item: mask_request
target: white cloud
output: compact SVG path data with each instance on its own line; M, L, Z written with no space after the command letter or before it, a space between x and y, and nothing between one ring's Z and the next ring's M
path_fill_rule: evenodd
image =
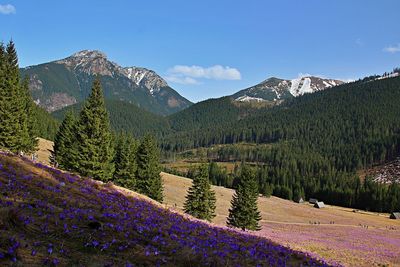
M327 78L323 75L314 74L306 73L298 73L298 78L310 77L312 76L322 78Z
M198 84L200 83L196 80L190 77L181 77L170 75L172 76L163 77L169 82L181 84L190 85Z
M194 66L176 65L168 70L169 75L167 78L168 81L189 84L198 84L197 79L225 80L241 80L241 74L239 70L235 68L233 68L226 66L216 65L209 67Z
M384 48L383 51L391 53L395 53L400 52L400 43L398 44L393 46L389 46Z
M225 80L241 80L241 74L239 70L226 66L216 65L209 67L203 67L194 65L190 66L182 65L176 65L168 70L168 75L164 78L169 82L189 85L193 85L201 83L197 80L199 79Z
M5 4L7 5L0 5L0 14L4 14L6 15L11 14L15 14L16 12L16 8L14 6L10 4Z

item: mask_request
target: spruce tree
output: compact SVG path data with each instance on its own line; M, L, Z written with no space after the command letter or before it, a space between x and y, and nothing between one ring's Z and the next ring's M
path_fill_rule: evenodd
M215 205L216 201L215 192L211 188L210 181L209 183L208 167L207 165L203 165L199 167L199 173L193 179L192 185L189 189L186 197L186 201L184 205L184 211L189 214L195 217L200 219L204 219L210 221L215 217Z
M77 119L72 111L71 112L67 112L65 117L60 126L54 140L54 144L52 153L51 158L52 164L56 165L65 170L78 170L77 161L77 144L76 127Z
M3 43L0 43L0 126L1 124L0 131L0 148L5 148L6 146L6 138L5 133L6 135L5 127L8 125L6 124L7 120L6 113L10 111L7 110L7 98L6 83L5 78L6 80L6 53L5 48Z
M115 166L115 170L113 176L113 182L123 187L127 188L131 190L136 190L136 180L137 164L136 155L138 146L136 141L131 135L120 134L117 138L114 161Z
M0 43L0 126L0 147L8 149L14 152L35 152L37 144L37 135L34 110L34 104L29 92L27 79L21 85L20 80L20 76L18 63L18 59L14 44L11 40L6 47Z
M14 152L20 151L23 146L21 142L22 128L21 122L26 125L22 118L24 117L22 108L24 103L23 103L21 98L22 96L19 81L19 74L17 54L15 50L14 43L10 41L5 50L3 45L1 49L2 72L0 86L0 99L1 104L0 117L0 146L8 149Z
M243 230L259 230L261 229L258 223L261 219L261 216L257 206L258 192L258 187L254 172L248 165L243 165L241 170L240 179L238 182L238 186L235 192L231 201L231 207L229 210L229 214L227 222L227 225L239 228Z
M137 158L137 188L138 192L144 194L157 201L162 202L163 198L163 189L162 182L160 174L159 155L159 150L156 143L154 139L151 135L146 135L143 139L138 149Z
M105 182L111 179L114 170L113 159L113 144L110 129L109 117L105 107L104 97L99 79L96 79L93 84L91 93L86 101L82 110L80 113L76 129L77 141L77 155L76 166L73 168L82 175L91 177Z

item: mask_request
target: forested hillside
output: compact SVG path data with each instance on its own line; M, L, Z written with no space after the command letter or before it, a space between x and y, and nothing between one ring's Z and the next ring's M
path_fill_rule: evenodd
M205 100L185 110L175 114L171 115L169 118L171 122L172 128L178 131L195 130L201 129L205 127L211 127L217 124L225 124L234 121L238 120L239 115L240 111L238 107L234 105L229 97L224 97L222 98Z
M111 128L116 132L123 131L133 134L138 137L150 133L161 136L165 134L170 129L168 121L165 117L157 115L140 108L133 104L122 101L106 99L106 107L110 117ZM66 113L71 110L78 114L82 107L84 102L81 102L52 113L53 117L54 117L61 121L64 119Z
M276 107L259 112L235 122L221 125L217 123L207 128L183 131L171 135L164 139L162 146L165 151L180 151L191 148L206 147L216 144L235 144L243 142L263 144L271 144L270 148L262 149L251 149L233 145L226 149L222 147L215 151L219 160L241 160L257 162L263 166L257 167L260 192L279 196L290 199L316 197L332 204L382 211L392 211L400 206L400 187L395 184L389 186L375 183L368 178L363 183L356 174L356 170L393 159L400 151L400 77L377 80L364 80L343 85L321 92L303 96Z
M245 118L233 123L221 126L215 122L209 127L202 128L201 133L191 128L169 136L164 141L165 147L174 150L182 150L197 147L205 147L215 144L226 144L242 142L267 143L285 142L293 146L301 148L304 152L313 151L333 160L338 168L342 170L355 170L373 163L391 159L399 151L400 117L399 100L400 92L400 78L392 78L369 82L356 82L335 87L322 92L307 95L293 99L284 104Z

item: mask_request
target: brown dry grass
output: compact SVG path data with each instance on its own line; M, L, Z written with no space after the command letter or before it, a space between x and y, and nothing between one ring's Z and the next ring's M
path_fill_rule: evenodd
M337 224L355 226L359 226L359 224L368 225L372 227L378 227L395 226L400 227L400 221L388 219L389 214L383 213L378 213L361 211L353 212L353 209L327 205L325 209L315 209L312 205L307 203L301 204L275 197L266 198L261 196L258 201L259 208L264 222L269 222L293 224L309 224L310 220L319 222L322 224L328 224L333 221ZM172 208L176 204L178 209L182 209L186 193L191 184L191 180L187 178L182 177L165 173L161 173L164 184L165 203ZM216 186L211 186L216 193L217 201L217 216L214 222L218 224L225 223L230 203L234 190Z
M38 156L38 161L47 164L49 164L49 160L50 152L53 148L54 143L53 142L42 138L38 138L39 140L38 147L38 151L36 152Z
M190 162L183 160L182 161L178 161L173 163L166 163L162 164L163 166L168 168L175 169L181 172L187 172L190 168L199 166L203 163L197 162ZM236 164L240 166L240 162L237 163L233 162L215 162L219 165L218 166L226 169L227 173L232 173L234 169Z
M400 249L396 246L400 241L400 220L390 220L388 214L361 211L353 212L353 209L327 205L325 209L317 209L307 203L300 204L275 197L259 197L258 204L262 217L261 225L262 230L256 234L301 251L310 252L329 260L348 266L376 266L380 265L395 266L400 266ZM165 204L170 207L182 211L186 193L191 184L191 180L171 174L161 173L164 183ZM212 222L218 225L225 225L232 196L234 191L223 187L213 186L217 199L216 216Z

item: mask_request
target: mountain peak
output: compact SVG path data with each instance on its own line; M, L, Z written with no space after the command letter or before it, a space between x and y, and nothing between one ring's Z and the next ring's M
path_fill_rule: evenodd
M240 91L232 96L237 101L246 102L255 100L258 102L263 100L266 101L271 101L279 103L280 101L288 98L300 96L307 93L312 93L323 90L327 88L342 84L343 81L332 79L318 77L310 75L302 76L295 79L287 80L274 77L269 78L256 85Z
M108 60L106 54L100 51L96 50L84 50L77 52L68 57L54 62L58 64L63 64L70 69L76 70L80 70L82 72L92 75L98 75L113 76L118 73L121 68L116 64Z
M90 58L94 58L99 57L107 59L105 58L107 58L106 54L100 51L96 50L83 50L78 52L77 52L70 56L71 57Z

